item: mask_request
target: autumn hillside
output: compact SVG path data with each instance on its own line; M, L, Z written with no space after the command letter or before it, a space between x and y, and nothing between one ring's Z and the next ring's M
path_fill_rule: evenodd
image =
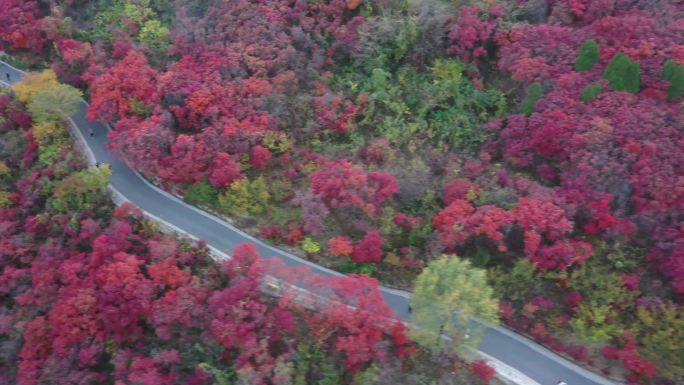
M209 256L206 246L160 233L155 222L149 221L131 204L114 207L104 188L111 172L107 166L85 167L81 155L75 152L65 126L55 123L48 132L40 127L44 122L27 113L22 102L0 93L0 253L0 384L114 384L118 385L187 384L196 385L227 384L337 384L424 383L428 381L448 381L457 385L491 380L494 371L481 361L468 364L457 357L420 350L407 338L404 325L393 321L390 309L383 303L376 280L366 277L323 278L269 261L268 270L282 277L293 276L306 281L311 289L332 288L336 294L313 310L287 290L279 299L263 294L266 267L252 244L242 244L235 248L229 261L217 262Z
M415 280L448 255L455 267L468 260L468 269L486 269L484 279L498 302L498 316L505 325L598 372L636 384L675 384L684 382L684 221L684 4L678 0L476 0L470 1L412 0L132 0L94 1L0 0L0 45L19 64L78 88L90 102L88 118L110 122L109 148L158 185L197 206L234 220L238 226L315 262L344 272L370 275L388 286L419 290Z

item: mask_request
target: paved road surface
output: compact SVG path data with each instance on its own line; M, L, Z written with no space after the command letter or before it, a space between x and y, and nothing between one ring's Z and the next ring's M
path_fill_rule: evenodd
M237 244L245 242L254 242L261 254L266 257L277 255L287 264L297 266L306 265L311 266L314 272L324 275L338 274L263 243L221 221L199 211L147 184L122 161L112 156L106 149L107 128L101 123L89 121L85 116L85 103L72 119L98 162L111 164L112 170L111 184L129 200L144 210L199 238L204 239L210 245L220 250L229 251ZM501 327L488 327L477 349L515 369L542 385L555 385L560 379L570 385L614 385L614 383L581 368L562 358L529 340ZM383 287L383 293L387 303L401 319L406 320L408 316L408 294ZM23 76L22 72L0 61L0 80L7 81L6 74L10 73L10 83L16 82ZM92 138L88 131L91 127L95 134Z

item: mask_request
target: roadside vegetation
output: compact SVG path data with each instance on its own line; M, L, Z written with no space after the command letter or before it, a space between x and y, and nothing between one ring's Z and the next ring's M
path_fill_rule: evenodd
M115 208L105 190L111 171L107 165L87 166L72 144L63 118L50 122L50 131L43 128L47 123L32 117L25 107L55 88L54 79L39 84L30 78L17 86L17 99L0 91L0 314L0 383L21 385L122 384L140 385L165 384L364 385L393 383L410 384L440 383L469 384L491 381L494 371L480 360L468 363L454 353L421 349L408 338L406 327L392 318L392 310L385 304L375 279L363 276L323 278L306 271L291 269L270 259L266 264L251 243L238 245L227 261L214 261L205 245L159 232L158 224L145 218L140 210L128 203ZM313 293L328 293L323 301L314 294L306 296L284 284L276 284L276 293L266 290L273 277L307 288ZM35 91L22 102L29 89Z

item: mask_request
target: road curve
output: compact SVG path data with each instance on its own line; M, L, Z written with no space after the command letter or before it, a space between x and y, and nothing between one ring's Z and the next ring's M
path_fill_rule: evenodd
M339 275L341 274L317 265L269 245L243 232L229 224L209 214L191 206L171 195L153 186L130 168L121 160L113 156L106 150L107 127L101 123L91 121L86 118L86 106L85 101L79 111L71 117L72 121L97 162L110 164L112 169L111 185L128 199L143 210L198 238L205 240L210 246L223 251L232 250L235 245L246 242L254 243L261 254L266 257L279 256L287 266L309 266L313 272L323 275ZM560 379L570 385L615 385L616 383L578 366L528 339L502 327L492 326L486 328L477 350L508 366L515 369L541 385L556 385ZM402 320L408 320L408 293L386 288L381 288L386 302ZM0 79L4 82L15 83L23 77L24 73L0 60ZM91 129L95 136L90 136Z

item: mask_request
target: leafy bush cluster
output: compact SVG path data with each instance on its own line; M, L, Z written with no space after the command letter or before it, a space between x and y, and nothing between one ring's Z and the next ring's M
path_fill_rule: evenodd
M445 151L454 149L475 152L489 138L489 132L484 128L484 124L490 117L503 115L505 108L504 94L494 89L486 90L478 90L465 75L466 66L453 59L439 59L434 61L428 71L417 71L413 66L404 66L393 72L383 68L374 68L367 76L363 76L359 68L353 67L349 68L349 73L336 81L351 88L358 89L359 93L357 98L363 103L361 127L367 127L375 133L380 133L394 145L414 149L423 147L425 141Z

